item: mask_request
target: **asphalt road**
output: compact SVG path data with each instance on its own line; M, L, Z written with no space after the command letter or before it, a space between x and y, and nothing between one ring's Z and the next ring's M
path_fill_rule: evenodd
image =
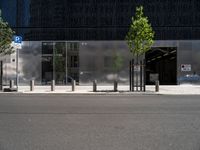
M56 95L43 94L39 95L18 95L0 94L0 150L200 150L200 96L160 96L162 95L127 96L123 95L119 96L88 96L80 95L76 96Z

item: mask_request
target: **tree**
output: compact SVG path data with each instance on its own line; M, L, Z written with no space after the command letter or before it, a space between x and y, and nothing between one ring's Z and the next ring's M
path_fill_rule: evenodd
M8 23L3 20L1 14L1 9L0 12L0 54L2 55L6 55L11 54L15 51L13 51L13 47L11 46L13 34L14 34L14 30L13 32L12 30L9 26Z
M136 10L135 17L132 17L132 21L128 32L125 38L127 42L129 49L135 59L136 56L136 66L139 67L139 56L142 56L146 52L150 50L154 42L154 32L146 16L144 16L143 10L143 6L139 6L141 7L136 7ZM136 89L138 92L138 71L136 71ZM140 80L141 82L143 78L144 79L144 74L142 78L141 71L140 69ZM134 83L129 84L133 87L130 87L130 89L134 90ZM140 88L142 91L142 84L140 81ZM133 72L131 72L131 76L133 75ZM133 76L133 81L135 80ZM145 83L144 85L144 90L145 88ZM139 70L138 68L137 70ZM144 69L143 71L145 71ZM131 79L131 77L129 78Z
M152 28L150 23L149 22L147 17L145 16L144 15L143 10L143 6L141 6L136 8L136 12L135 17L132 17L132 20L129 31L126 36L126 40L131 53L134 55L132 56L137 58L137 64L138 62L138 57L142 55L150 49L154 42L154 32Z

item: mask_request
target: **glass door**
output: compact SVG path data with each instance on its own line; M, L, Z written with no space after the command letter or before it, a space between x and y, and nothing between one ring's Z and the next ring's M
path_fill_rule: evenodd
M76 82L78 85L79 83L79 43L77 42L68 42L67 45L67 77L68 75L67 80L69 82L71 82L72 79L77 81Z
M64 42L43 42L42 45L42 84L45 85L49 85L53 79L54 80L55 80L56 85L62 85L66 84L66 43Z
M43 42L42 45L42 85L49 85L53 79L53 42Z
M66 43L64 42L56 42L54 48L54 74L53 76L56 84L59 85L65 85L66 83Z

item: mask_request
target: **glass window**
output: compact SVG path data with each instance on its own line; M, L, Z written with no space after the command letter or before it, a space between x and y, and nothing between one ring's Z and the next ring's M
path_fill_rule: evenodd
M43 43L42 44L42 54L53 54L53 42L46 42L48 43L45 42Z

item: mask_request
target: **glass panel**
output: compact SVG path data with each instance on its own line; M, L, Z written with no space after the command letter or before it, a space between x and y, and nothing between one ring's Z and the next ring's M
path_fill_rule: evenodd
M43 43L42 44L42 84L50 84L52 79L53 79L53 42L45 42Z
M42 52L43 56L45 54L53 54L53 42L43 42L42 45Z
M68 42L67 45L67 58L68 62L67 67L68 65L67 69L68 67L68 82L71 82L72 79L76 80L77 83L79 83L79 43L75 42Z
M19 84L20 86L24 85L28 85L30 84L30 80L34 79L36 85L41 85L41 74L42 76L41 69L42 62L41 64L42 58L41 53L42 47L42 43L39 41L23 41L22 45L22 49L19 50L19 60L18 58L19 66L18 64L19 70ZM16 53L12 53L7 59L6 57L6 63L4 60L4 83L5 85L9 85L9 80L16 80Z
M91 85L93 80L97 80L97 81L99 85L101 84L106 85L108 84L113 85L113 82L116 77L116 71L118 75L118 81L122 84L128 84L129 82L129 61L131 56L128 49L127 45L125 41L82 41L80 45L80 84L83 85ZM118 67L115 66L114 63L117 64ZM117 55L117 60L116 58Z
M54 61L55 71L54 69L55 77L55 81L57 85L67 84L66 83L66 43L64 42L57 42L56 44L55 42L54 53Z

